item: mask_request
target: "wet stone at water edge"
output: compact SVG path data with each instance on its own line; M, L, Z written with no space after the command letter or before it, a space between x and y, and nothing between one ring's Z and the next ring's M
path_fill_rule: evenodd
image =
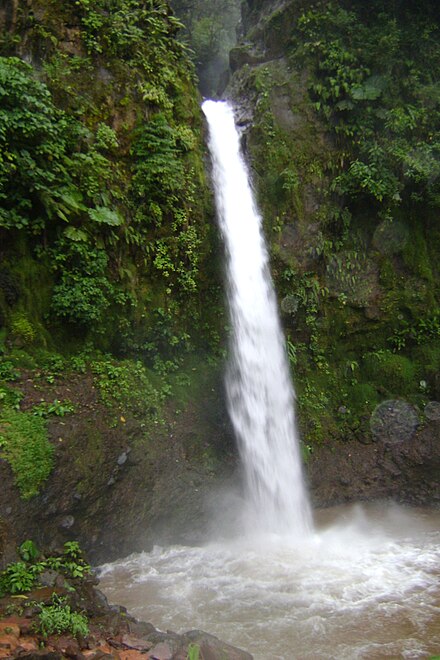
M410 439L416 431L419 423L419 419L415 408L406 402L401 400L388 400L378 405L373 412L370 419L370 428L375 439L390 444L396 444Z

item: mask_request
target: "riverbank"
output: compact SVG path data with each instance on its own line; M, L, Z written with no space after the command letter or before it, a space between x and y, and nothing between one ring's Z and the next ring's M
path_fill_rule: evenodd
M188 660L253 660L251 655L216 638L198 629L179 635L169 631L161 632L148 623L140 622L128 614L124 607L110 606L105 596L97 587L98 581L93 575L60 587L59 575L51 586L42 586L24 594L0 598L0 659L57 660ZM79 612L88 620L88 634L65 632L59 634L44 634L41 630L41 612L52 607L54 602L63 603L64 611Z

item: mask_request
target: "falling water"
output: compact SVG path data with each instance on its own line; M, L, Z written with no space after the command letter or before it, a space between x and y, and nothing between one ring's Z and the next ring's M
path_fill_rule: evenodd
M368 660L383 658L428 658L439 652L440 640L438 568L440 564L440 512L383 507L342 507L315 513L316 529L308 535L310 515L302 479L293 415L293 399L261 228L239 147L231 109L224 103L205 102L204 109L209 121L219 217L228 252L229 299L231 308L233 361L228 377L229 406L245 466L255 533L199 547L171 546L133 555L101 568L101 585L111 600L127 606L132 614L164 629L203 628L251 652L256 660Z
M254 530L256 525L265 531L303 536L311 527L311 515L303 480L299 448L294 419L294 395L289 373L284 341L279 322L275 296L268 267L268 257L262 232L261 219L255 204L244 160L240 152L239 135L236 129L232 108L225 102L206 101L202 106L209 125L213 173L219 221L227 252L228 294L232 329L231 346L231 363L227 376L227 391L229 412L238 441L245 472L248 494L248 519Z

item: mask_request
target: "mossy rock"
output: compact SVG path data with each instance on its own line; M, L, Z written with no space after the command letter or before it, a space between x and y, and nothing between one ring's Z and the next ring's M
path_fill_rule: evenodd
M436 342L432 342L416 347L412 353L412 358L416 366L417 372L417 376L422 380L434 377L440 372L440 340Z
M347 389L347 394L346 405L351 410L359 412L370 411L376 406L379 401L379 396L376 388L371 383L356 383Z
M379 388L385 392L395 395L403 395L408 394L416 389L416 365L407 357L386 350L369 353L365 356L362 371L364 376Z

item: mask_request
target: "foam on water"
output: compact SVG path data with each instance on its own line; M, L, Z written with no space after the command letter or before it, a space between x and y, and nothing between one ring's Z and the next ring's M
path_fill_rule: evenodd
M131 613L164 629L204 629L252 652L257 660L277 659L336 658L341 659L396 657L427 657L440 649L439 597L440 541L440 514L394 508L385 510L354 507L337 510L337 522L327 520L318 531L304 540L279 535L247 537L233 542L196 547L175 546L155 549L150 553L141 553L102 567L102 585L111 599L127 606Z

